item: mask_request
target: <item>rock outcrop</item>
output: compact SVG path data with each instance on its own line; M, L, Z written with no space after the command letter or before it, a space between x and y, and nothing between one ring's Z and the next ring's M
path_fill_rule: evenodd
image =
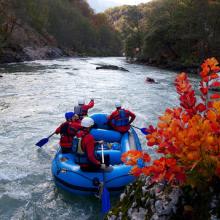
M17 62L33 60L40 59L45 59L56 58L67 55L58 47L56 40L52 36L47 33L39 33L28 25L26 24L22 24L22 22L18 20L15 25L11 34L7 41L7 45L2 48L0 55L0 63L4 63Z

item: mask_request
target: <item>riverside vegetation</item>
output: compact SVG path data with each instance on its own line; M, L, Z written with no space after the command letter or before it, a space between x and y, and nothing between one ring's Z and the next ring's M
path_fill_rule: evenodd
M110 22L120 34L124 45L124 50L127 57L132 60L133 59L149 64L180 70L184 69L185 70L198 69L203 60L213 56L219 59L220 57L220 20L218 15L220 8L220 0L155 0L148 3L135 6L123 6L110 9L105 12Z

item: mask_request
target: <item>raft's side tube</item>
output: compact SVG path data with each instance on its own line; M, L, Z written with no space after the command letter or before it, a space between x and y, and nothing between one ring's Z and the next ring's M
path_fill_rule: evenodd
M95 124L95 127L98 128L103 129L107 129L108 131L109 127L107 123L108 121L108 114L100 113L95 113L97 114L92 114L90 117L94 120Z
M130 145L128 135L130 134L128 132L124 134L121 139L121 152L122 154L130 150Z
M121 138L121 136L122 136L120 132L115 131L111 130L97 129L92 129L90 132L96 141L104 140L106 142L120 142Z
M110 149L112 150L106 150L104 151L104 155L109 155L109 163L112 165L117 165L122 163L121 158L121 151L119 150L114 150ZM97 157L101 158L102 154L102 152L103 151L99 150L95 152L97 153L95 154L100 155Z
M122 137L121 142L121 150L122 154L132 149L138 150L141 151L142 149L141 144L137 135L137 134L133 128L132 128L128 131L130 132L125 133ZM130 144L129 139L130 135L133 139L133 141L131 141L135 143L131 143ZM132 146L133 145L135 146Z
M136 149L139 151L143 150L142 149L140 141L137 134L133 128L130 129L130 130L134 138L135 143L136 145Z

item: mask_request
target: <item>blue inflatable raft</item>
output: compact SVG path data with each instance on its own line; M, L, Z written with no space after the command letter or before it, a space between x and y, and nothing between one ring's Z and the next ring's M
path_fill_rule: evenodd
M103 140L105 141L104 148L104 155L108 156L111 169L104 171L100 169L100 170L93 172L86 172L81 170L79 165L76 162L78 157L74 154L62 154L60 150L57 153L52 163L52 172L56 185L61 188L67 191L72 193L83 194L93 194L97 193L98 189L97 182L105 182L105 185L109 191L116 192L123 190L126 185L134 181L135 177L129 174L131 167L122 163L121 158L122 154L132 149L141 150L141 145L138 137L136 133L132 127L127 133L123 134L109 129L107 125L107 114L94 114L90 116L95 120L95 128L91 129L91 133L94 137L96 141ZM101 151L100 146L97 146L96 154L101 157Z

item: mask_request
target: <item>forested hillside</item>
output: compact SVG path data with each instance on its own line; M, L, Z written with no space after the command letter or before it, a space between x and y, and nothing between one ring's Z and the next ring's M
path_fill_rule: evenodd
M183 67L198 66L205 58L213 56L220 59L220 19L219 15L220 5L220 0L155 0L154 1L136 6L123 6L107 10L106 14L109 20L120 33L124 43L124 49L127 57L137 59L151 64L169 67Z
M88 4L85 0L24 0L20 1L14 0L0 0L0 60L3 62L18 61L30 59L53 57L64 55L97 55L102 56L117 55L121 55L121 48L120 41L117 34L109 24L104 14L95 14Z

